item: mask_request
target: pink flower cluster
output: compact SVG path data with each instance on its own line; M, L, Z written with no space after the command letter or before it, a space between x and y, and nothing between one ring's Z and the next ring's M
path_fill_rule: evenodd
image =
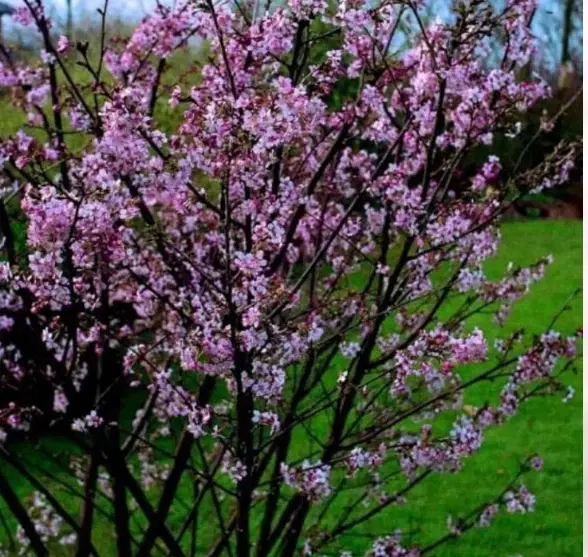
M353 476L357 474L359 470L366 468L368 469L375 470L380 467L384 461L387 451L387 446L382 442L378 447L376 451L369 451L359 447L354 448L350 453L345 462L348 469L348 475Z
M534 511L535 503L536 498L528 489L523 483L514 491L508 491L504 496L506 510L511 513L525 513Z
M62 517L60 517L45 496L35 490L28 510L31 516L35 531L44 542L56 541L63 546L70 546L76 543L77 537L75 533L66 533L68 529ZM19 555L29 555L31 550L30 541L23 528L19 525L16 534L16 538L19 548ZM64 547L61 551L67 551Z
M396 534L394 535L378 538L373 545L372 549L367 553L367 557L419 557L421 554L420 550L416 548L406 548L401 545L400 540L400 535Z
M281 471L282 477L286 485L293 487L311 501L317 501L326 497L331 493L331 487L329 482L330 466L324 464L319 461L313 464L309 461L305 460L299 469L289 467L284 463L281 464Z

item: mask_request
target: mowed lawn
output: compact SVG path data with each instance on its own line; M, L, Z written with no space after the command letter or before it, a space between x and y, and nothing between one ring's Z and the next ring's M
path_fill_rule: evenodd
M481 451L466 461L463 472L456 475L436 475L413 492L412 503L398 509L397 517L402 527L420 532L432 541L447 531L447 516L465 514L485 500L496 496L516 471L519 463L531 454L539 453L545 461L543 472L526 475L525 481L538 498L535 513L524 515L500 514L490 528L471 530L459 539L439 548L434 554L440 557L460 556L475 557L579 557L582 553L582 376L567 375L567 381L576 389L576 396L565 405L559 395L530 401L517 416L504 426L489 431ZM534 286L530 294L516 304L506 328L512 330L523 328L530 333L542 333L551 321L551 317L563 307L571 293L582 285L582 223L569 221L527 221L505 223L502 227L503 242L498 256L486 266L490 275L499 276L509 261L525 266L550 253L556 258L547 271L544 280ZM580 295L570 303L570 310L562 314L555 328L564 333L571 333L582 324L582 300ZM465 400L474 404L485 401L484 393L478 391Z
M575 557L581 555L582 489L582 377L569 374L567 380L576 388L576 396L564 405L560 395L531 401L505 426L489 431L481 451L466 461L463 471L458 475L435 474L412 491L407 505L396 507L373 523L371 531L380 534L393 532L399 528L413 533L407 540L433 541L447 532L447 516L466 514L481 503L496 496L518 469L518 464L531 454L538 453L546 460L543 472L527 476L526 482L537 497L536 512L524 516L501 514L489 529L476 529L433 552L438 557L462 556L473 557ZM525 266L550 253L555 259L542 282L534 286L531 294L516 304L506 329L513 330L523 328L530 333L542 333L554 314L562 308L569 296L582 282L582 223L562 221L527 221L506 223L502 226L503 242L498 256L488 263L487 270L492 279L500 276L510 261ZM571 302L570 310L562 314L556 328L564 333L571 333L581 325L582 300L579 296ZM104 542L102 557L115 557L111 528L99 520L95 539ZM345 549L355 550L354 555L363 555L367 539L356 538L345 541ZM481 404L486 396L484 385L468 395L466 404ZM25 495L29 488L10 473L19 494ZM173 514L172 522L180 524L185 513L180 506ZM26 458L33 460L38 455L23 447ZM485 330L491 339L497 331L489 329L485 320ZM0 541L7 540L0 527ZM4 514L6 509L0 500L0 509ZM60 547L61 552L57 557L68 554Z

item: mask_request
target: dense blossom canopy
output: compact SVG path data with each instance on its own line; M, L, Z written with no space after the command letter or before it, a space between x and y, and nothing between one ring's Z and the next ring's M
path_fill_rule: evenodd
M574 358L576 341L551 330L529 343L518 333L492 343L483 329L467 326L470 315L489 310L502 325L511 307L544 274L549 257L528 268L509 267L501 280L488 279L483 265L500 244L496 220L517 194L554 187L566 180L576 155L573 146L561 145L539 168L507 175L491 146L498 137L508 140L519 133L521 115L549 95L548 85L537 79L519 81L516 71L527 64L534 48L528 24L535 5L533 0L509 0L500 12L479 0L458 2L450 22L423 22L418 1L290 0L287 4L180 1L145 18L129 39L95 47L55 37L40 1L26 0L15 20L38 29L43 40L40 64L22 65L3 50L0 83L27 117L29 125L0 144L5 196L20 193L20 208L26 220L26 254L19 252L4 226L6 262L0 263L0 387L24 396L1 396L1 437L53 421L86 452L87 459L74 464L83 485L97 481L103 496L114 501L119 555L131 555L131 546L145 557L160 543L173 555L184 555L181 538L166 521L183 474L193 474L202 496L188 503L216 508L219 537L203 554L236 547L238 556L321 552L416 557L433 547L408 547L394 530L347 548L346 533L389 506L410 500L409 489L430 473L459 471L465 458L481 448L486 430L507 421L531 395L560 389L558 360ZM34 519L33 531L22 522L18 537L26 553L56 541L91 548L90 534L39 493L28 512ZM516 478L507 491L449 530L453 538L473 525L488 526L498 511L532 511L535 497ZM481 408L462 409L466 386L499 378L502 391ZM178 52L189 50L193 37L209 46L194 72L167 78ZM133 499L151 524L144 531L130 531L126 499ZM145 401L130 425L118 417L129 390ZM340 517L330 506L345 485L357 504ZM435 425L439 414L453 415L453 426L444 432ZM473 174L461 171L473 155L482 160ZM486 63L499 38L500 65ZM163 458L159 452L171 442L176 456ZM541 468L537 458L521 469ZM477 371L462 377L464 364Z

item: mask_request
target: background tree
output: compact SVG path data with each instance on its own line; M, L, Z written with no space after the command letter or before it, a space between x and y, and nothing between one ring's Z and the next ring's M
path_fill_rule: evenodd
M73 9L72 0L66 0L66 35L71 41L73 38Z

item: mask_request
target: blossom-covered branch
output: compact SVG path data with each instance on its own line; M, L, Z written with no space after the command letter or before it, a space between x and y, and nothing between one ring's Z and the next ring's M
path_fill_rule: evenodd
M511 0L499 11L483 0L456 3L450 21L425 23L421 2L291 0L285 3L177 1L171 8L160 5L124 40L107 40L107 1L100 15L102 34L97 46L56 37L40 0L25 0L15 16L18 23L37 29L44 45L38 63L19 63L4 45L0 51L0 86L27 123L16 135L0 140L1 187L26 223L26 246L16 246L5 204L0 204L3 260L0 267L0 431L7 459L37 492L31 505L22 504L0 475L0 493L20 525L17 538L22 554L57 555L61 544L74 545L78 557L105 551L95 533L97 517L113 522L117 555L309 555L315 550L351 555L344 542L392 505L410 503L411 489L430 475L460 472L464 460L482 448L486 431L509 420L530 397L567 390L564 371L574 364L578 334L567 337L549 328L541 337L505 336L491 346L488 329L471 327L471 316L490 313L498 327L506 322L512 305L542 278L551 260L548 256L527 268L509 267L498 281L485 276L484 265L501 243L497 220L518 196L564 184L576 160L578 144L560 144L540 166L506 173L493 147L498 138L508 140L519 133L521 115L551 94L545 82L516 78L535 48L528 24L535 8L533 0ZM56 457L77 482L65 482L72 501L62 506L32 468L10 452L12 438L44 434L61 435L75 453ZM513 484L498 500L485 503L459 527L489 522L502 504L512 512L533 509L533 495ZM367 540L360 550L368 555L417 556L432 547L406 547L394 530ZM479 408L463 407L468 388L484 381L489 386L488 402ZM179 57L194 57L193 39L208 45L194 72L173 71ZM488 50L498 36L506 36L500 66L485 64ZM358 504L336 506L344 495ZM452 416L452 427L443 427L443 415ZM483 160L472 173L470 160Z

